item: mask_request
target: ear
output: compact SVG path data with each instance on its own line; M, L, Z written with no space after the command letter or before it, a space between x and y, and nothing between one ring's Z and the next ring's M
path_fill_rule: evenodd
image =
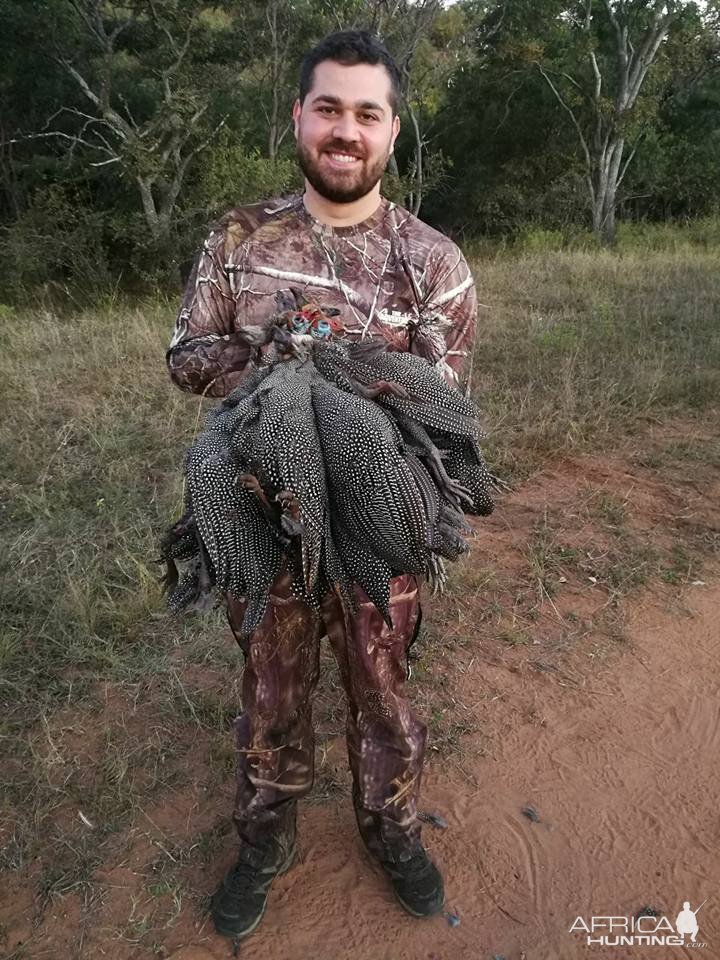
M299 120L302 111L302 107L299 99L296 99L294 103L292 111L292 115L294 123L294 132L296 139L298 135Z
M400 119L399 115L396 115L393 120L392 129L391 146L390 153L392 154L394 151L394 144L396 140L400 130Z

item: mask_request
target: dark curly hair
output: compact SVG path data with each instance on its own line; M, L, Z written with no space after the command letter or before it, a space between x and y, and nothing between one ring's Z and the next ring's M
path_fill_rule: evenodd
M391 105L393 116L397 115L401 96L401 79L399 70L394 60L381 41L366 30L345 30L328 35L306 54L302 61L300 71L299 97L301 104L312 87L314 70L319 63L329 60L349 66L364 62L373 65L381 64L385 67L391 82L389 101Z

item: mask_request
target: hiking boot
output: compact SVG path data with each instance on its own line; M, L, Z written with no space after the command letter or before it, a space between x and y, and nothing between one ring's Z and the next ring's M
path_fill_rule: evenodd
M219 934L237 939L247 936L257 927L264 914L270 888L274 879L291 867L296 855L296 848L294 839L288 850L271 842L256 846L243 842L237 862L227 873L212 899L212 913L215 929Z
M390 878L396 898L407 911L417 917L429 917L437 914L442 910L444 903L444 888L442 876L437 868L428 856L424 848L420 847L409 859L404 860L396 859L392 860L386 859L379 861L384 871Z

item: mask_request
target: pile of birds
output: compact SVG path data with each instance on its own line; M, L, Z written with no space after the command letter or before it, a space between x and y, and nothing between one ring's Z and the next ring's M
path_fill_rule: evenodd
M478 448L482 435L473 403L447 384L440 372L424 358L408 353L388 352L382 340L350 342L336 337L343 329L336 311L297 302L278 313L266 328L247 327L241 335L265 357L224 400L207 414L203 428L186 454L183 515L163 537L160 560L168 565L164 582L170 610L206 609L219 591L248 602L241 631L247 636L262 622L272 584L284 570L292 573L292 593L317 610L325 593L333 590L349 614L355 609L354 584L359 584L392 629L389 580L404 573L424 576L434 592L445 585L445 560L453 561L469 549L463 534L471 530L463 514L488 515L494 507L488 491L495 483ZM176 562L185 564L180 577Z

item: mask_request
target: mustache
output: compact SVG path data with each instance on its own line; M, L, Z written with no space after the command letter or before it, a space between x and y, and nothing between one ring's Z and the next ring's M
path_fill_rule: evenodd
M326 152L333 152L344 153L357 158L363 158L363 153L359 152L357 148L349 147L335 141L334 141L329 144L324 146L323 149Z

